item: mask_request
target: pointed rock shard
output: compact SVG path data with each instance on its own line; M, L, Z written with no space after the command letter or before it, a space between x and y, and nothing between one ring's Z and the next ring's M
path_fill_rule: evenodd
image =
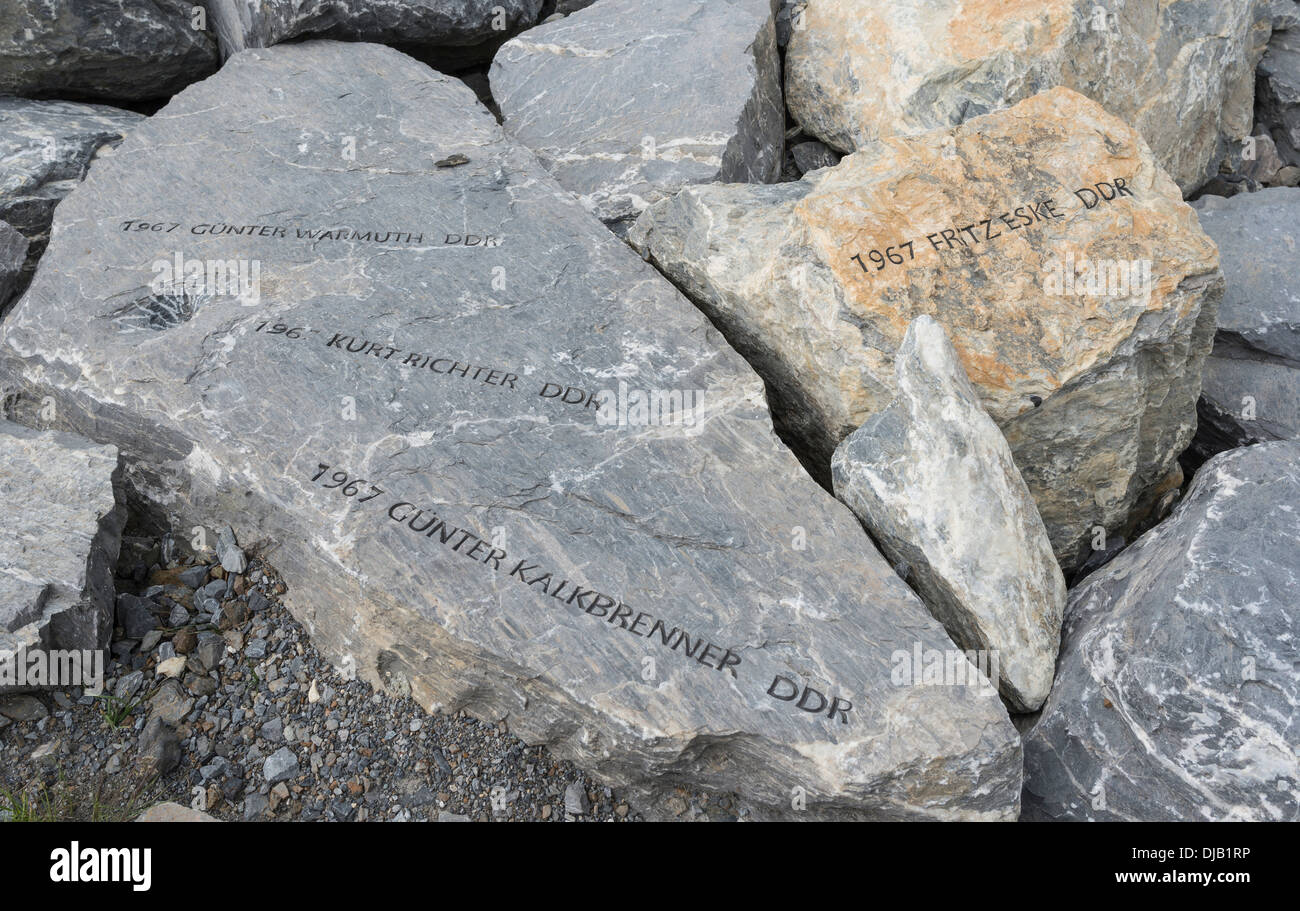
M785 122L772 0L662 0L649 16L642 0L603 0L591 7L533 29L504 44L492 62L491 86L509 133L535 151L545 167L591 211L618 230L653 203L689 184L719 181L768 183L778 179L782 159Z
M1016 103L1040 91L1060 85L1084 93L1121 120L1132 123L1150 144L1159 162L1187 193L1213 176L1227 149L1251 134L1255 71L1272 29L1269 6L1256 0L1199 4L1142 0L989 0L815 0L808 4L787 51L787 99L793 117L809 132L842 151L854 151L879 138L948 127Z
M192 82L215 71L219 59L215 41L195 18L204 8L193 0L151 0L147 4L117 0L6 0L0 8L0 93L39 97L68 97L137 100L167 97Z
M0 500L8 505L0 514L0 690L5 687L5 665L19 649L100 650L108 647L114 613L114 572L126 513L116 502L113 484L118 468L118 453L114 447L97 445L71 434L32 430L0 419Z
M239 541L259 548L288 584L287 602L328 656L433 706L509 721L512 730L645 797L680 784L740 793L760 816L1012 819L1019 810L1020 741L992 687L893 686L890 656L909 649L952 650L947 634L872 548L849 511L815 486L772 432L761 382L690 303L578 205L477 103L470 88L384 46L309 41L235 55L216 76L183 92L144 125L57 210L55 236L38 275L0 333L0 399L21 414L54 397L61 420L121 443L134 492L174 529L229 520ZM258 282L214 281L206 269L180 290L154 284L177 258L239 275L239 263L259 263ZM470 163L448 170L433 163L458 152ZM340 136L355 136L355 158L344 157Z
M1036 726L1026 735L1025 817L1036 819L1115 820L1295 820L1300 811L1300 682L1294 670L1300 662L1300 609L1296 597L1300 575L1300 443L1289 441L1256 445L1222 454L1205 464L1174 514L1070 592L1056 681Z
M1000 430L984 411L939 323L922 315L910 324L894 361L900 397L842 442L832 461L835 493L868 527L892 563L907 563L916 589L959 647L994 655L1002 694L1019 711L1036 711L1050 691L1067 588L1044 527Z
M838 443L894 397L893 355L909 321L925 312L944 326L987 410L1004 432L1067 573L1087 554L1094 525L1121 530L1177 475L1177 461L1195 427L1195 403L1222 284L1215 248L1137 133L1076 92L1058 88L951 130L883 141L794 183L758 188L737 185L692 187L646 211L628 239L696 302L768 382L776 424L822 473Z
M1227 200L1207 195L1194 203L1202 226L1218 245L1225 278L1225 294L1219 311L1214 347L1205 369L1201 413L1206 425L1197 443L1204 443L1209 436L1240 445L1247 442L1300 438L1300 288L1300 188L1271 188L1255 193L1244 193Z

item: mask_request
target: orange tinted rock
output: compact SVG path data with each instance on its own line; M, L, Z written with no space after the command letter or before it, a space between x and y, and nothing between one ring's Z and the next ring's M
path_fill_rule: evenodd
M1057 89L951 130L883 140L797 183L762 189L741 185L693 187L647 211L629 239L699 304L767 380L778 427L823 471L836 444L894 397L893 356L910 320L927 313L943 324L988 412L1003 429L1064 567L1075 566L1096 525L1117 530L1171 472L1195 428L1195 404L1222 286L1216 249L1136 131L1069 89ZM1100 277L1099 294L1086 293L1088 275Z

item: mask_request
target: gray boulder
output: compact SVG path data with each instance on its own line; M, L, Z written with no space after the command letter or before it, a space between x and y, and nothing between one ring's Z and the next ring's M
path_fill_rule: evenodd
M1044 526L1003 435L984 409L941 325L926 315L911 322L894 360L899 398L843 441L831 460L835 494L860 517L891 562L908 566L910 581L959 647L983 654L1003 695L1016 711L1038 710L1050 690L1067 587Z
M215 71L218 61L216 42L203 26L202 5L191 0L151 0L147 3L127 3L122 0L7 0L0 8L0 94L128 101L166 97Z
M1252 446L1221 455L1205 464L1172 516L1071 592L1055 684L1037 723L1026 736L1025 819L1114 820L1295 820L1300 813L1300 680L1294 671L1300 662L1300 608L1295 597L1300 578L1300 443L1289 441Z
M803 28L793 30L786 57L786 96L791 114L804 130L842 151L863 150L876 140L955 125L1060 85L1080 92L1140 132L1161 164L1186 193L1212 178L1225 154L1250 134L1256 70L1275 23L1286 18L1261 0L1222 2L1155 2L1151 0L1003 0L976 2L961 0L812 0L801 17Z
M119 467L117 450L112 445L98 445L67 433L38 431L0 420L0 498L7 506L0 513L0 658L20 648L35 649L96 650L108 647L114 613L113 569L117 560L126 511L115 500L114 487Z
M30 272L46 244L56 205L83 180L90 166L99 154L111 151L144 117L140 114L103 105L0 97L0 161L5 162L0 184L0 219L20 231L30 242L26 272Z
M1256 120L1269 130L1284 164L1300 167L1300 27L1274 33L1257 70Z
M384 46L307 41L242 53L152 117L59 208L54 239L35 280L0 331L0 400L23 415L47 396L99 438L120 441L143 521L184 529L229 518L240 541L270 542L265 557L288 584L284 599L325 654L371 682L409 692L426 707L509 720L513 732L646 799L683 784L741 794L762 816L1007 819L1018 813L1020 741L992 687L895 686L889 660L900 649L952 650L951 640L871 546L849 511L818 488L774 435L761 381L689 302L587 213L500 128L466 86ZM181 254L194 262L260 262L260 294L229 294L202 281L167 295L151 290L156 264ZM355 160L342 156L339 135L355 136ZM434 166L455 154L469 160L459 168Z
M780 174L785 124L771 0L665 0L648 15L642 0L603 0L589 8L533 29L506 43L495 56L490 73L493 96L501 108L507 131L536 152L543 165L593 213L619 230L648 206L690 184L710 182L774 182Z
M245 49L267 47L287 41L310 37L383 43L427 50L442 50L442 61L458 65L489 59L497 45L512 34L537 22L545 0L207 0L223 58Z
M1096 528L1125 535L1182 476L1177 461L1194 434L1196 402L1223 281L1214 245L1138 133L1080 94L1060 87L953 128L881 142L794 182L765 186L735 184L692 186L646 210L628 233L631 244L692 298L767 381L777 428L822 478L836 446L895 396L892 358L909 321L924 313L943 324L984 407L1006 436L1064 569L1071 571L1086 559Z
M1229 199L1207 196L1194 203L1204 230L1217 244L1227 287L1219 311L1213 349L1205 367L1200 410L1203 426L1197 442L1207 456L1220 449L1261 441L1300 438L1300 286L1300 188L1271 188L1255 193L1241 193Z
M0 221L0 315L2 315L6 306L19 287L29 245L26 237L5 222Z

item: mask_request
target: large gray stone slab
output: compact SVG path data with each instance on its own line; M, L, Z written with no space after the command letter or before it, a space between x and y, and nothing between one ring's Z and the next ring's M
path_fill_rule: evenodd
M0 160L5 164L0 176L0 219L18 229L30 242L27 271L31 270L46 244L56 205L82 181L97 155L109 152L134 126L146 119L140 114L104 105L0 97Z
M859 516L892 562L906 566L907 577L958 646L983 653L1005 699L1018 712L1036 711L1050 691L1067 588L1045 527L1000 430L984 409L940 323L921 315L909 325L895 358L898 398L847 438L835 451L832 467L835 494Z
M1133 0L929 0L810 0L789 42L786 64L787 99L792 116L806 131L843 151L857 151L878 139L955 125L1060 85L1082 92L1142 133L1162 165L1186 193L1210 180L1227 152L1251 134L1256 66L1269 39L1276 14L1272 4L1255 0L1216 2Z
M603 0L591 7L532 29L506 43L494 58L490 74L493 96L500 107L508 132L535 151L545 166L593 212L609 224L621 227L651 205L687 185L714 181L771 183L779 177L785 126L772 0L665 0L649 11L640 0Z
M1300 810L1300 680L1295 673L1300 661L1300 602L1300 443L1289 441L1256 445L1222 454L1204 465L1175 513L1071 592L1055 685L1038 721L1026 737L1026 819L1116 820L1297 820Z
M288 586L287 603L331 659L426 705L497 720L639 796L683 785L740 793L761 817L1014 818L1021 776L1019 740L991 686L895 686L890 677L896 653L953 649L942 629L872 547L850 512L814 484L773 434L761 381L687 300L624 246L505 135L467 87L383 46L309 41L238 54L213 78L186 90L140 128L59 208L51 250L0 336L0 379L17 414L51 396L66 424L120 444L143 521L183 530L230 521L240 545L277 566ZM260 263L258 288L195 286L163 295L150 284L178 254L186 260ZM680 392L682 405L644 421L632 391ZM455 168L434 165L456 154L469 161Z
M67 433L35 430L0 420L0 497L7 506L0 513L0 662L19 649L97 650L107 647L112 630L114 603L114 572L126 510L116 502L113 484L119 464L116 447L96 444Z
M456 62L466 62L475 56L490 59L493 48L510 35L537 22L545 0L207 0L223 55L227 57L244 49L266 47L290 40L312 37L394 44L425 49L464 49L466 56L457 56Z
M117 0L7 0L0 8L0 93L40 97L88 98L125 101L166 97L213 72L218 64L217 44L207 29L202 4L187 0L152 0L146 3Z
M1194 203L1202 226L1218 246L1226 284L1218 319L1213 351L1206 364L1202 392L1201 415L1211 426L1205 430L1231 444L1300 438L1300 188L1271 188L1259 192L1239 194L1229 199L1206 196Z

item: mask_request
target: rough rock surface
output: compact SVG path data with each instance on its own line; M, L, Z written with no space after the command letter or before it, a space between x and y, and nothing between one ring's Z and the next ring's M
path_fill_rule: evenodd
M223 55L227 57L247 48L267 47L289 40L312 37L375 42L427 48L470 48L498 41L536 22L545 0L207 0Z
M496 55L490 73L493 95L501 109L507 131L535 151L549 171L605 222L622 226L646 207L690 184L718 181L772 183L780 174L785 126L772 0L666 0L648 16L641 0L602 0L590 8L535 28L506 43Z
M0 657L22 648L89 650L106 648L111 634L114 611L114 586L112 572L118 553L126 512L115 500L113 481L119 465L115 447L94 444L69 434L34 430L0 420L0 498L7 506L0 514Z
M1033 0L810 0L804 14L804 29L794 31L787 53L787 100L793 117L808 131L840 150L853 151L884 135L910 135L959 123L1059 85L1089 95L1113 115L1137 128L1152 147L1158 160L1186 193L1212 177L1229 145L1251 134L1255 70L1272 30L1270 5L1252 0L1217 3L1183 0L1156 3L1151 0Z
M956 128L912 138L893 137L796 182L767 187L694 186L646 211L628 239L695 300L767 380L778 428L803 451L812 470L824 473L835 446L894 395L893 354L909 321L925 312L944 325L988 412L1002 428L1067 573L1078 564L1094 527L1123 528L1179 477L1176 461L1195 428L1195 404L1222 283L1214 247L1136 132L1069 89L1056 89Z
M26 259L28 247L28 241L22 234L5 222L0 221L0 315L3 311L20 284L20 279Z
M1055 686L1036 725L1026 736L1025 818L1087 820L1297 820L1300 810L1300 683L1294 671L1300 661L1300 610L1295 595L1300 582L1300 442L1266 443L1224 453L1204 465L1175 514L1070 593Z
M40 97L68 97L126 101L165 97L212 73L218 65L217 45L208 31L194 28L195 10L203 8L192 0L151 0L147 4L120 0L6 0L0 7L0 93Z
M151 807L143 812L135 821L140 822L219 822L211 815L174 802L164 802Z
M492 719L640 795L682 784L740 793L769 815L1011 818L1017 814L1022 760L1017 735L992 687L892 686L890 656L900 648L951 649L951 641L869 543L849 511L816 487L773 433L760 380L683 297L588 214L503 131L463 84L379 45L308 42L237 54L214 78L187 89L144 125L58 209L54 239L35 280L2 329L0 375L12 410L26 414L47 394L58 401L60 419L123 447L129 484L159 524L185 530L231 520L240 545L282 569L289 606L338 665L433 706ZM152 293L153 264L180 254L195 261L260 261L260 293L223 296L204 286ZM682 391L681 405L652 417L638 403L644 390ZM340 158L338 135L356 135L355 161ZM460 154L468 164L440 169L433 163Z
M1300 166L1300 27L1274 33L1257 71L1258 77L1256 100L1257 120L1267 126L1283 161L1288 165Z
M35 101L17 98L0 98L0 161L5 164L0 176L0 219L18 229L30 242L28 272L46 245L55 206L81 181L98 153L119 143L145 117L136 113L102 105L54 101Z
M1200 414L1211 426L1205 429L1232 445L1271 440L1300 438L1300 286L1300 188L1274 188L1228 198L1204 197L1195 204L1202 226L1218 246L1227 288L1219 311L1214 347L1205 368Z
M908 578L958 646L995 654L1001 693L1017 711L1037 711L1051 687L1066 593L1065 582L1036 506L1015 465L1002 433L983 408L940 324L924 314L910 324L894 361L899 397L841 443L832 461L835 494L859 516L892 562L908 566Z

